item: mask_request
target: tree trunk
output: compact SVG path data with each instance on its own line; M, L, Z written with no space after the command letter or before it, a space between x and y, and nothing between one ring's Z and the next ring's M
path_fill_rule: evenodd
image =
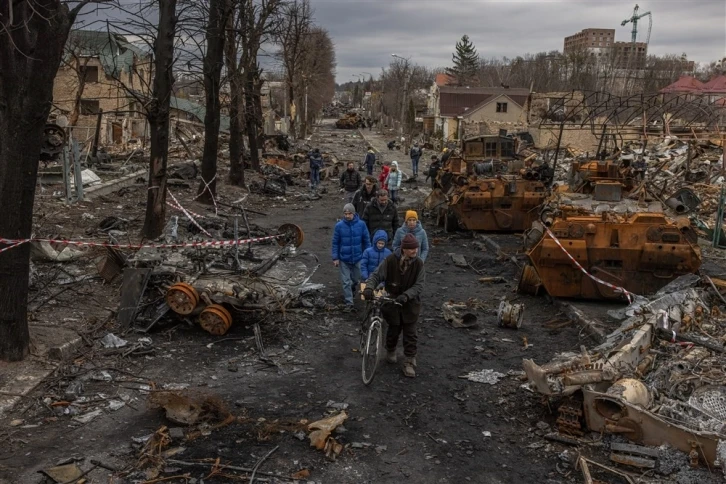
M238 186L245 186L244 169L244 150L240 118L242 113L240 109L241 99L241 74L238 69L236 34L234 28L234 21L235 17L234 12L231 12L228 20L228 27L226 32L225 59L230 87L230 138L229 142L230 162L230 169L228 180L231 185Z
M170 102L173 81L174 39L177 19L176 14L176 6L177 0L168 0L160 2L158 35L154 48L155 61L152 100L148 113L148 118L150 129L150 155L149 178L145 219L142 233L146 238L155 239L161 235L165 227L167 166L170 124L169 120Z
M219 144L220 104L219 96L221 72L223 66L226 17L228 13L224 0L209 0L209 17L206 32L206 52L203 62L205 97L206 101L205 124L205 138L202 161L202 178L198 191L200 202L211 204L216 194L217 157Z
M291 106L295 97L295 91L293 85L293 80L292 76L288 76L287 81L288 97L287 95L286 101L288 105L286 108L290 114L289 119L290 125L288 134L292 134L293 138L297 138L295 118L291 114Z
M52 103L54 79L60 65L63 50L74 16L66 5L54 0L37 0L33 2L13 2L13 25L4 25L0 35L0 205L3 213L0 219L0 239L26 239L31 237L34 196L43 131ZM0 253L0 360L15 361L23 359L29 352L29 333L27 321L27 309L30 244L25 244ZM4 24L10 17L8 9L11 2L0 2L0 24ZM0 251L9 244L0 243Z
M245 119L247 130L247 134L251 157L251 166L254 171L260 171L260 162L258 150L258 134L256 117L254 96L255 84L255 78L254 71L256 71L256 67L251 68L248 66L245 70L245 87L244 91L245 103Z

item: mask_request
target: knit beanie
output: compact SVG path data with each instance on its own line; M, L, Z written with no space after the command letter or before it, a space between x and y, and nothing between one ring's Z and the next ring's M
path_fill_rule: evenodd
M419 248L419 244L416 238L413 234L409 233L403 238L401 246L402 249L414 249Z
M418 221L418 217L417 212L412 210L409 210L405 212L405 221L407 221L410 219L414 219Z
M345 214L345 212L356 213L355 207L352 203L349 203L345 204L343 211Z

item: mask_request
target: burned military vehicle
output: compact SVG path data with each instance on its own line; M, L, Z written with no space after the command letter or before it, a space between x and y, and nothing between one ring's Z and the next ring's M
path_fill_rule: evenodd
M426 208L437 215L437 222L448 230L465 229L470 230L515 232L528 229L537 218L539 213L538 209L547 197L548 185L554 173L547 164L524 168L524 162L515 158L515 140L505 136L479 136L462 141L460 152L451 156L438 173L435 188L425 202Z
M529 261L521 273L519 287L520 292L535 294L544 288L550 296L592 299L623 299L633 294L641 295L652 294L680 275L697 272L702 262L696 234L687 218L671 219L664 214L660 202L645 202L622 197L625 184L613 179L592 182L588 193L575 193L556 191L539 212L539 218L525 234L525 244Z

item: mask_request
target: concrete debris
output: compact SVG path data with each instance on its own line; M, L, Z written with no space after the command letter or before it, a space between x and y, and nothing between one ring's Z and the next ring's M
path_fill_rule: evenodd
M112 333L108 333L107 335L103 337L100 341L102 345L106 348L120 348L124 347L128 345L128 341L118 337Z
M478 371L472 371L466 374L458 377L465 379L475 382L479 383L483 383L491 385L494 385L499 382L500 379L505 377L506 375L495 371L490 369L485 369Z
M45 241L33 241L31 244L31 258L35 261L62 262L67 262L75 260L81 257L85 253L83 251L71 246L64 246L61 250L56 250L51 242Z

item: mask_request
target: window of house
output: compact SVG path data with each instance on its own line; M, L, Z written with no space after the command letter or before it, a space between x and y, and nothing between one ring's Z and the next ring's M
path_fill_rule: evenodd
M98 83L98 66L91 66L85 65L87 66L79 66L79 74L83 78L85 83Z
M503 102L499 102L497 103L496 104L496 112L501 113L506 113L507 111L507 104L509 103Z
M485 142L485 157L491 157L496 158L497 156L497 143L495 142Z
M100 105L99 100L92 100L82 99L80 103L80 115L88 115L97 114L100 109Z
M501 144L501 156L504 158L510 158L514 157L515 154L514 149L514 142L512 141L503 141Z

